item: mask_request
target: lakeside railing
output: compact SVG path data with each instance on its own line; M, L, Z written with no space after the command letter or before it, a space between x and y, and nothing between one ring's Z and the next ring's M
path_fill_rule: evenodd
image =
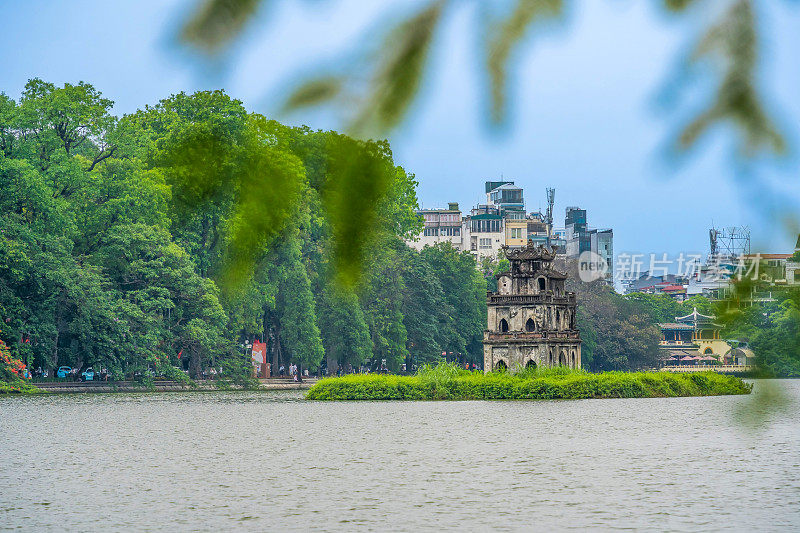
M660 371L673 372L699 372L712 371L722 373L729 373L733 374L742 373L750 373L755 371L755 366L751 365L667 365L659 369Z
M659 343L661 347L674 347L678 348L693 347L698 347L700 346L693 341L671 341L673 340L665 341L663 340Z

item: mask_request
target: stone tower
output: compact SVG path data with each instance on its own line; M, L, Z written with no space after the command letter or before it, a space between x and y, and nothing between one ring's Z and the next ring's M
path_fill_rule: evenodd
M573 368L581 368L581 341L575 321L576 305L575 293L565 291L566 274L553 268L552 263L555 258L555 250L546 246L529 245L525 247L513 250L503 247L505 254L511 263L511 270L498 275L498 292L487 294L488 314L488 327L484 334L484 368L486 372L503 368L509 369L530 366L566 366Z

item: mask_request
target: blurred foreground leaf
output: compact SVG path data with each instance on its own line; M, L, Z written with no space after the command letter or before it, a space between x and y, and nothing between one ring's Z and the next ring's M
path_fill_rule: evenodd
M490 30L489 34L487 68L491 81L491 117L494 122L499 124L505 120L506 110L506 96L507 72L509 60L514 50L519 44L532 24L538 20L559 15L563 12L563 0L517 0L515 8L507 18Z
M696 2L696 0L664 0L664 4L667 9L678 12L684 10Z
M714 25L709 28L698 44L691 59L695 63L702 59L716 61L722 69L720 82L709 107L698 115L684 127L678 139L678 147L684 151L695 145L701 136L717 123L730 122L742 135L739 150L744 155L752 156L762 149L779 154L786 150L785 141L765 111L756 89L758 42L753 6L751 0L736 0Z
M288 111L316 105L323 103L330 100L338 95L341 89L342 80L334 76L327 76L309 80L296 89L287 100L284 105L284 110Z
M767 428L771 421L780 416L793 417L796 408L781 387L778 381L761 379L756 382L752 394L741 402L734 411L735 420L743 427L751 431L762 431Z
M375 132L380 134L394 127L403 119L419 89L436 28L443 11L444 1L436 0L415 15L397 25L389 34L379 54L376 72L371 82L369 94L351 129L358 134Z
M262 0L204 0L196 5L190 17L181 30L181 38L196 47L209 52L216 52L235 38L241 31L250 18L254 15Z
M261 116L250 119L250 137L238 159L240 187L239 197L230 226L230 242L219 284L224 288L235 288L251 277L254 264L270 243L284 228L299 199L299 194L305 179L305 169L299 158L291 153L269 145L266 138L269 134L266 120Z
M358 282L367 246L374 241L374 235L378 226L378 206L385 196L394 177L394 168L387 154L388 150L386 143L360 142L342 135L331 136L328 145L328 178L322 192L325 208L331 222L336 273L342 285L351 286Z

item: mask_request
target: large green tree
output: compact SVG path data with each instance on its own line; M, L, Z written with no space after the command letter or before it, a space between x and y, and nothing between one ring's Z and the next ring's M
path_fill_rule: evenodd
M402 241L420 230L415 177L394 163L388 142L361 142L338 133L288 127L245 110L242 104L218 90L175 95L118 119L108 113L113 104L88 83L59 86L32 79L18 102L4 95L0 99L0 307L4 322L2 339L29 364L53 368L60 365L108 367L115 375L143 375L149 370L169 373L176 365L199 377L210 366L242 369L249 341L264 340L274 367L294 363L314 371L327 360L328 369L385 363L393 370L438 359L443 351L478 360L485 317L485 283L469 255L440 247L416 253Z

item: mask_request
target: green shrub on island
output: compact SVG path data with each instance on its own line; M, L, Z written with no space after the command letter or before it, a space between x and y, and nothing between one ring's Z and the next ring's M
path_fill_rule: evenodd
M356 374L319 380L308 392L306 398L312 400L507 400L542 399L634 398L700 396L749 394L753 387L737 377L710 372L679 374L663 372L607 372L594 374L584 371L565 368L527 369L517 373L505 372L482 373L468 371L449 364L441 364L433 367L426 366L413 376L377 374Z

